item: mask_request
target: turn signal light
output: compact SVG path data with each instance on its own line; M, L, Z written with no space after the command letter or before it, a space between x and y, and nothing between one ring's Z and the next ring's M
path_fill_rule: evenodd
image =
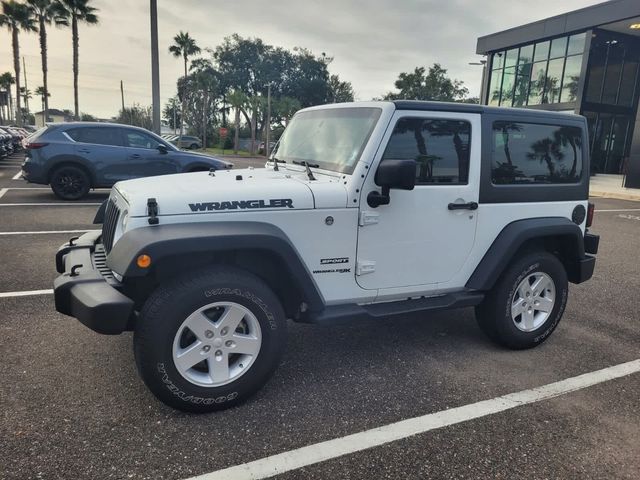
M137 256L137 266L141 268L148 268L151 264L151 257L145 254L144 254Z
M595 209L595 205L592 203L588 203L586 226L586 228L591 227L593 220Z

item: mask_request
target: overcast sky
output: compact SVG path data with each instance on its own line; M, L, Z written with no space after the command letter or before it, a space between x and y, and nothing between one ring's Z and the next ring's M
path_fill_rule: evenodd
M596 0L481 0L279 0L269 1L158 0L161 86L162 103L175 94L175 84L182 71L181 61L167 53L173 37L180 30L188 31L201 48L214 47L226 36L233 34L262 38L266 43L287 48L302 46L335 58L329 69L354 85L357 100L369 100L390 90L399 72L438 62L448 69L450 76L464 81L473 96L479 95L481 68L467 63L480 59L474 54L477 37L600 2ZM91 3L99 9L100 25L80 27L80 110L104 118L116 115L120 106L119 80L124 80L126 104L150 105L151 99L148 0L95 0ZM71 30L49 27L49 74L50 108L73 109ZM21 55L25 56L28 86L31 91L42 84L38 38L36 34L22 34L20 38ZM13 71L10 33L5 29L0 34L0 72ZM39 99L31 100L31 111L40 110Z

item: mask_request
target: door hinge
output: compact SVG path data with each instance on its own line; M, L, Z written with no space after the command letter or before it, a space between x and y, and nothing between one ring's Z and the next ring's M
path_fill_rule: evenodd
M375 212L367 211L361 211L360 214L359 225L362 226L371 225L379 223L379 214Z
M356 266L356 275L360 276L363 275L375 272L375 268L376 262L374 261L357 261Z

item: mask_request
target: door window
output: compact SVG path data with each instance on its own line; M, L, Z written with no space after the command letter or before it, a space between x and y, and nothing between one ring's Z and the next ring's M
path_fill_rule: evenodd
M125 137L128 147L139 148L152 149L156 149L160 144L160 142L151 136L139 131L127 130L125 134Z
M417 161L416 184L466 184L468 180L471 127L470 122L455 120L415 118L406 117L398 120L382 158L383 160L390 159L408 159Z
M109 127L81 127L67 130L66 134L77 142L102 145L118 146L122 146L121 136L119 131L117 128Z

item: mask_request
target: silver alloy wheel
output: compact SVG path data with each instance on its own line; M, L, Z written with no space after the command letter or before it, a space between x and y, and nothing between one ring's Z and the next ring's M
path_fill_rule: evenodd
M512 299L511 308L511 317L516 327L520 330L526 332L530 332L535 330L545 323L551 314L555 305L556 293L555 285L553 279L547 274L543 272L536 272L529 275L520 282Z
M262 339L260 325L255 315L244 306L233 302L217 302L201 307L186 318L176 333L173 344L173 360L177 370L185 379L194 384L205 387L217 387L225 385L237 379L249 370L259 353Z

